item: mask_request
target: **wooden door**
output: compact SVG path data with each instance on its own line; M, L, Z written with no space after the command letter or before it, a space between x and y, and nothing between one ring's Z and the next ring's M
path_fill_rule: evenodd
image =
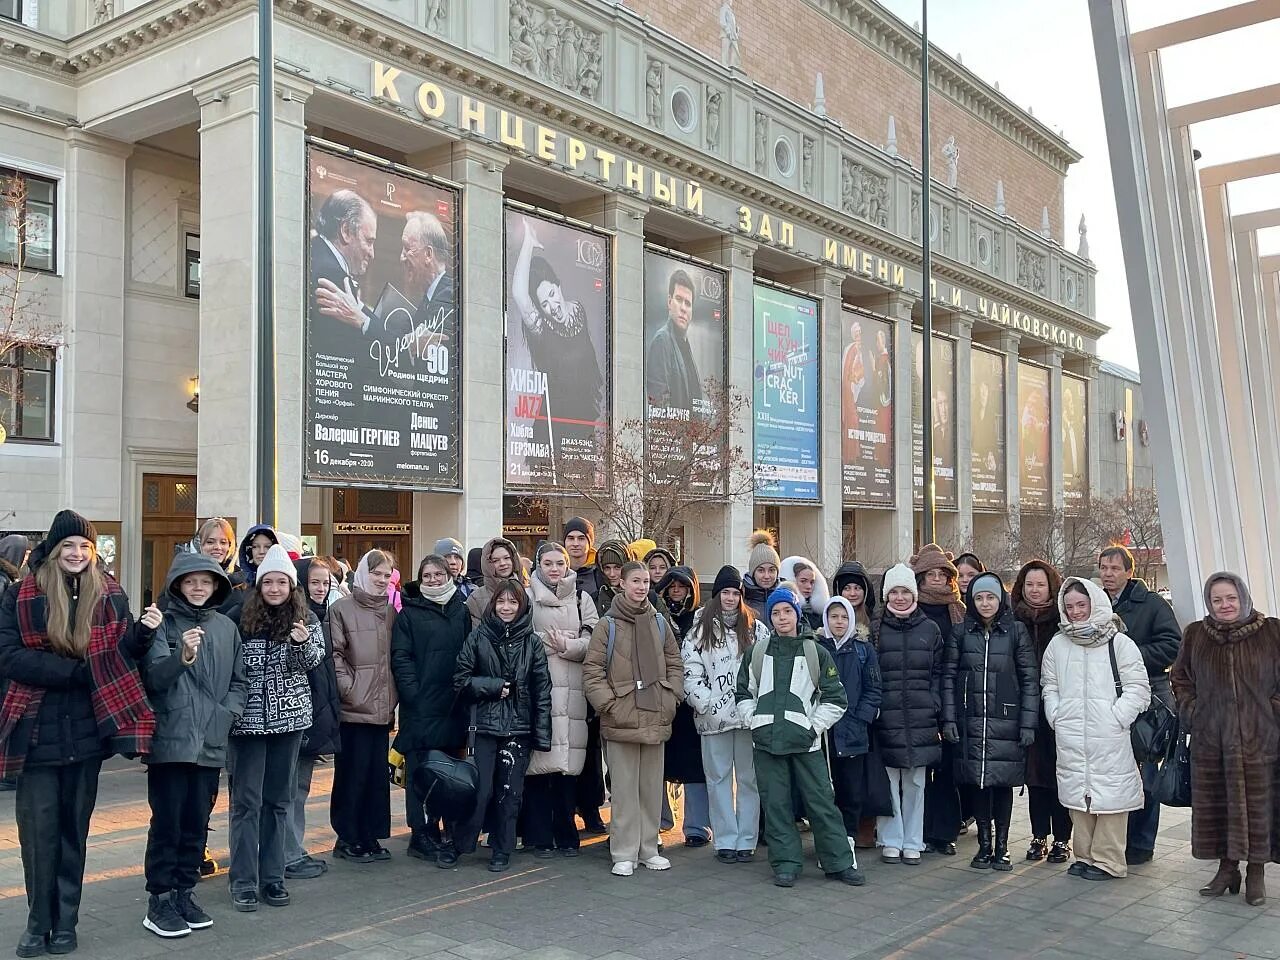
M176 551L194 536L196 529L196 478L192 476L145 474L143 478L142 503L143 511L141 556L142 564L142 595L139 609L144 608L158 598L163 589L164 582Z

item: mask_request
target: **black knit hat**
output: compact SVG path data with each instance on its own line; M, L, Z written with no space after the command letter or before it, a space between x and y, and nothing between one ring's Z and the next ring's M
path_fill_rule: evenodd
M57 544L68 537L79 536L96 543L97 531L93 524L85 518L74 511L68 509L60 511L55 515L45 538L46 554L50 553Z
M593 524L588 520L580 516L576 516L569 519L564 525L562 537L566 540L570 533L577 532L583 534L592 546L595 542L595 532Z
M723 589L732 588L741 591L743 583L741 573L734 565L726 565L719 570L713 583L712 596L717 597Z

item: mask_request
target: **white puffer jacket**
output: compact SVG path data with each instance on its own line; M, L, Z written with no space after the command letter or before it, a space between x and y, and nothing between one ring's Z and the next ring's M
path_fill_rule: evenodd
M742 658L735 630L725 630L719 622L712 624L717 641L709 650L698 650L704 607L695 612L693 623L680 647L684 668L685 700L693 710L695 727L701 736L748 728L738 715L735 702L735 691ZM758 618L754 618L752 643L768 640L769 632Z
M1142 657L1135 643L1122 632L1112 638L1123 694L1117 699L1107 642L1096 643L1059 632L1048 645L1042 663L1041 678L1045 716L1056 734L1058 798L1065 807L1094 814L1123 813L1144 807L1143 784L1131 746L1130 727L1150 702L1150 685ZM1062 589L1077 581L1084 584L1093 604L1089 623L1102 627L1114 618L1109 597L1091 581L1069 578ZM1059 608L1061 612L1063 592L1059 594Z

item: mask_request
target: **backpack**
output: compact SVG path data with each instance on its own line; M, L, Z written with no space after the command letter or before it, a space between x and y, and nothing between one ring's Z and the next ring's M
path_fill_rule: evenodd
M820 697L820 680L821 674L817 644L810 636L805 636L802 640L803 654L814 688L814 702ZM753 645L750 652L750 672L758 691L764 660L770 640L766 639Z
M613 658L616 638L616 619L608 614L605 618L607 625L608 634L605 663L604 667L606 674ZM666 619L658 613L657 618L659 626L659 635L662 642L665 647Z

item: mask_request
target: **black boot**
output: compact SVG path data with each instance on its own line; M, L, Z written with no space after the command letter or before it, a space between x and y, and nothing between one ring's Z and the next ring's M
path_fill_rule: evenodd
M987 870L992 867L992 826L991 821L977 821L977 828L979 844L978 850L972 859L970 866L975 869Z
M1008 852L1009 823L997 823L994 828L995 842L990 864L994 870L1007 872L1012 870L1012 864Z

